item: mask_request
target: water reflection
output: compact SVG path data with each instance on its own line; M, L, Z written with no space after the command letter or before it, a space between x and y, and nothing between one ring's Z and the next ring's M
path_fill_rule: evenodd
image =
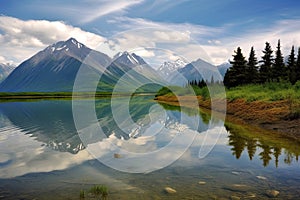
M231 148L232 155L236 157L236 160L240 158L243 152L247 153L250 160L251 160L256 156L261 160L264 167L267 167L272 160L276 167L279 167L279 162L281 158L284 163L290 165L293 161L297 162L300 154L300 147L298 143L294 141L285 139L280 137L270 136L266 134L262 133L256 133L246 128L241 128L241 126L229 124L227 124L226 129L229 133L228 140L228 144Z
M69 152L75 154L84 148L80 139L77 134L77 132L73 122L72 113L72 107L70 101L51 101L46 101L24 102L18 102L0 103L0 113L6 117L10 121L12 125L19 128L23 133L29 134L33 137L38 141L55 150L63 152Z

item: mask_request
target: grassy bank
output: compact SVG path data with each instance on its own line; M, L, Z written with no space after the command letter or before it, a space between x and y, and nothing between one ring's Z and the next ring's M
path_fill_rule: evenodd
M227 107L227 118L236 122L245 123L269 130L275 130L284 133L286 133L295 138L300 138L300 82L298 82L294 85L287 83L268 83L260 85L251 85L239 86L234 88L226 89ZM190 95L194 92L190 90L194 89L199 106L207 109L211 109L211 101L208 89L207 87L200 88L193 86L192 89L176 87L162 88L157 94L156 99L161 102L168 103L179 106L179 99L180 101L180 106L184 106L189 107L189 101L196 98Z

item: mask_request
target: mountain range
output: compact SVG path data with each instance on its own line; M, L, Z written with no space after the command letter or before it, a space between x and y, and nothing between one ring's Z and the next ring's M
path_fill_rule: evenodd
M2 63L0 63L0 82L4 80L16 67L15 65L7 63L6 64Z
M188 63L181 59L172 62L166 61L156 70L144 61L143 58L133 53L126 52L121 52L117 54L112 58L105 54L94 50L77 41L76 39L72 38L65 41L61 41L51 45L36 54L22 63L12 71L0 85L0 92L72 92L76 77L80 75L80 86L82 91L88 91L92 88L89 82L97 82L97 91L112 91L116 84L121 85L120 90L130 89L146 83L156 82L158 83L167 81L171 84L180 85L186 84L187 80L201 79L202 77L199 72L206 77L210 77L209 71L217 69L216 67L200 59L191 63ZM151 85L145 90L155 92L159 87ZM5 69L11 69L6 66Z

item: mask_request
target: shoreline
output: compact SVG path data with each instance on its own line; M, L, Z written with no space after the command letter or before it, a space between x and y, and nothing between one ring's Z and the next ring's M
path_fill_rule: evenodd
M271 102L258 101L248 102L243 99L238 99L231 101L227 100L226 121L243 125L253 126L270 132L277 133L290 138L295 139L300 141L300 118L288 119L290 115L290 106L288 100L283 100ZM157 96L155 99L156 101L170 105L179 106L179 101L176 96ZM203 100L201 96L197 96L199 108L206 110L206 112L211 112L211 104L210 100ZM192 98L195 102L195 97L189 96L180 96L179 98L181 102L185 102L180 106L189 107Z

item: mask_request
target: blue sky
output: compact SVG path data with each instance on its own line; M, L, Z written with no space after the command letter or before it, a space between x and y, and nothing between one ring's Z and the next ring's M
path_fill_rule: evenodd
M192 60L202 56L194 52L205 51L207 60L215 64L219 64L229 59L237 46L241 46L246 57L251 46L254 46L259 57L265 42L269 41L275 50L276 40L281 39L284 53L288 53L293 44L298 47L300 42L299 36L300 32L300 1L282 0L263 1L259 0L226 0L222 1L202 0L113 0L72 0L61 1L25 0L21 1L15 0L0 0L0 41L2 45L0 49L0 62L13 62L17 64L47 46L59 40L65 40L72 36L94 49L100 42L107 41L113 37L115 39L112 43L120 45L122 43L120 50L141 47L150 47L171 49L178 54ZM118 32L126 41L116 41ZM141 34L134 30L143 28L148 29ZM144 57L154 55L144 49ZM161 45L167 41L168 45ZM131 43L137 43L134 47ZM166 27L169 31L164 30Z

